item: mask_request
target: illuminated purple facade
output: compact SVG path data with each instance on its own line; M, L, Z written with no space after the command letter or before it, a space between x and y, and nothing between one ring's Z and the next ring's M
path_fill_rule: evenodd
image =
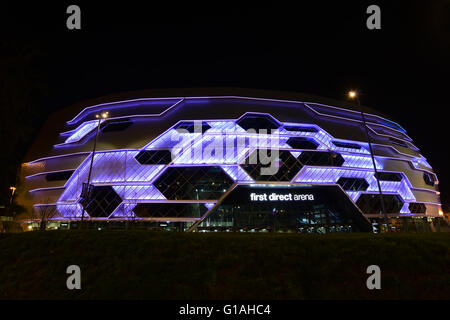
M360 220L381 217L376 178L360 114L357 110L305 101L229 96L214 97L146 98L107 103L87 107L66 121L64 128L55 135L51 148L41 148L43 153L23 164L22 173L25 188L19 200L30 208L53 207L58 213L54 219L58 221L75 221L80 219L84 205L88 221L148 221L166 223L183 222L183 230L236 227L236 217L213 219L214 215L226 214L230 211L224 207L227 197L233 197L238 187L242 197L245 187L266 188L271 195L282 189L304 187L320 193L320 187L333 187L333 194L343 194L346 200L337 200L357 211L348 215L360 215ZM401 126L377 114L367 113L366 119L373 146L378 176L390 217L437 217L441 214L437 177L430 166ZM274 144L277 149L277 173L269 175L261 174L262 163L249 163L250 158L262 149L272 150ZM93 162L91 181L91 192L88 199L82 199L82 188L87 180L97 125L100 125L97 148ZM94 116L101 111L109 111L110 117L99 123ZM297 207L307 212L319 207L321 203ZM272 211L280 215L285 210L271 202ZM341 209L327 207L326 211L338 216ZM335 201L334 196L318 195L317 199ZM237 206L230 209L235 214ZM241 199L242 203L252 205Z

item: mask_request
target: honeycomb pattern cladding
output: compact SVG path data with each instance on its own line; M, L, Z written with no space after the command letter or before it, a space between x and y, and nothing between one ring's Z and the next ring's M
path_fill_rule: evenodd
M114 190L111 186L93 186L92 190L90 195L82 205L83 205L86 211L90 217L101 218L105 218L109 217L122 201L120 197Z
M135 158L139 163L144 165L157 164L168 164L171 162L172 156L170 150L142 150L137 154Z
M297 184L338 184L362 211L368 214L379 213L381 210L373 164L367 143L332 135L317 124L334 121L329 117L323 117L314 111L339 117L341 122L346 119L357 120L354 113L346 113L340 109L330 111L329 106L301 103L302 108L307 108L309 122L281 122L283 117L275 102L271 113L257 112L257 106L250 112L235 113L236 108L228 108L234 113L233 117L214 119L202 118L197 121L176 116L178 111L169 112L176 119L166 131L155 133L155 139L150 139L137 149L121 149L96 152L93 162L90 197L81 198L82 187L87 181L91 157L87 156L82 163L45 171L47 160L42 160L44 171L27 177L26 182L28 186L41 185L61 192L54 204L62 217L69 219L80 218L83 204L90 218L182 218L191 219L200 217L235 184L252 184L256 182L279 182ZM378 175L389 213L414 214L427 214L431 207L435 215L440 207L437 191L438 181L426 159L420 155L405 132L395 123L368 115L371 134L379 136L377 141L386 141L385 146L400 151L391 159L375 156ZM74 146L80 148L93 137L98 121L81 115L61 133L61 139L56 147L64 145L64 153ZM101 122L100 140L118 134L126 136L129 130L136 130L138 123L132 114L126 114L125 107L122 111L123 118ZM264 171L268 163L261 160L259 156L266 153L270 159L274 154L266 148L274 142L280 147L278 157L274 157L276 172ZM232 144L232 153L215 151L216 146L224 146ZM172 139L177 130L183 139L182 145ZM164 116L155 116L152 121L162 121L167 128ZM210 150L205 154L196 152L197 147ZM56 158L49 161L66 161L64 157ZM208 106L209 100L204 99L203 106ZM289 112L298 108L290 105ZM228 109L219 112L228 115ZM271 104L265 100L262 104ZM314 121L317 116L321 121Z
M362 194L358 199L356 203L362 212L368 214L378 214L382 213L382 207L379 194ZM400 196L396 195L388 194L384 194L383 196L385 207L387 212L392 213L399 213L403 206L403 202Z
M288 151L282 150L279 151L278 157L280 161L276 163L277 168L276 173L270 174L269 165L271 165L261 161L261 154L267 154L269 158L275 155L271 150L260 150L258 149L253 151L241 166L255 181L291 181L303 166L299 160ZM263 169L269 170L267 174Z
M160 177L156 180L154 184L167 199L178 200L208 200L219 199L223 193L227 191L229 187L233 184L233 180L218 166L191 166L187 167L170 167L166 169Z

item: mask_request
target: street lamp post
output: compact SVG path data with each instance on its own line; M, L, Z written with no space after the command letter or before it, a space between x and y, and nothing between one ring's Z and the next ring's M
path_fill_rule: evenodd
M357 101L358 107L360 112L368 143L372 161L378 188L380 199L381 206L388 233L390 230L388 221L387 212L385 206L383 195L377 169L375 160L371 141L367 125L366 124L365 117L358 95L356 91L350 91L348 94L351 99L355 99Z
M8 211L11 216L14 216L14 213L12 209L13 203L13 199L16 189L16 187L15 186L11 186L9 189L11 190L11 194L10 198Z
M11 191L10 201L9 199L9 205L7 209L7 214L8 212L9 216L14 218L14 212L12 211L13 197L16 190L16 187L12 186L8 189ZM1 230L1 234L6 233L6 222L0 221Z
M10 208L12 205L13 201L13 197L16 190L16 187L12 186L9 188L11 190L10 203Z
M96 117L98 121L95 138L94 142L92 155L90 165L88 176L88 178L85 190L82 190L82 192L85 191L85 196L89 199L90 195L90 182L93 165L98 137L101 121L103 119L104 119L108 118L109 114L110 113L106 111L106 112L102 111L101 113L96 115ZM80 228L82 229L83 227L85 211L85 206L87 205L83 205L82 215L81 217Z

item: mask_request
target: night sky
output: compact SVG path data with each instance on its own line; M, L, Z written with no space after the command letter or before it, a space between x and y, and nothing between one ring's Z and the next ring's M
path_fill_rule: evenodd
M445 212L450 202L450 175L448 143L450 121L447 117L450 65L450 0L430 1L361 2L341 1L328 2L314 1L314 5L299 4L258 7L258 1L247 8L238 3L224 2L195 7L169 3L166 7L111 2L95 6L84 2L74 1L51 6L38 3L32 5L18 4L4 6L1 13L1 90L2 142L7 146L2 158L1 194L5 194L6 187L14 183L14 171L49 113L84 100L121 92L159 88L226 87L250 88L297 92L344 100L349 89L360 89L362 103L386 114L403 126L437 173ZM82 27L80 31L66 29L66 9L71 3L81 6ZM381 30L367 30L366 25L366 7L375 3L381 7Z

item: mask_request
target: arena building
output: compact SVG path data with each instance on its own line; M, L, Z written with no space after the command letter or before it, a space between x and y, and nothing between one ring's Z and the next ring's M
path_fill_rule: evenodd
M207 89L142 92L103 98L73 106L56 113L50 117L28 153L21 168L17 202L29 209L22 221L31 221L41 212L54 212L48 217L59 227L78 225L82 216L91 227L121 227L132 224L152 229L187 231L314 232L378 232L387 220L393 230L434 230L442 214L436 174L402 126L377 111L364 107L364 119L353 101L335 101L317 97L270 91L219 88ZM372 160L370 142L374 156Z

